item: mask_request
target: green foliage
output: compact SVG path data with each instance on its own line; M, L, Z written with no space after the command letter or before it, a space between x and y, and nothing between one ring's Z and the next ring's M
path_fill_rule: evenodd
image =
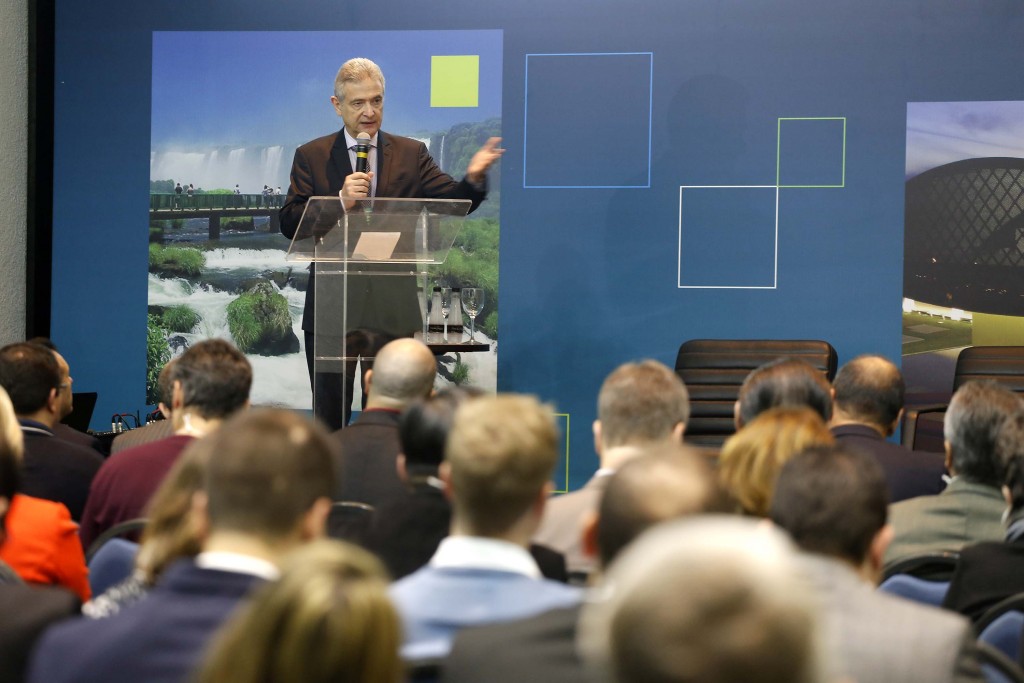
M150 190L151 194L174 193L175 181L172 179L169 180L151 180L150 185Z
M497 339L498 283L498 249L500 230L497 221L492 219L471 219L466 221L444 265L440 266L434 277L442 285L458 287L482 287L485 291L485 305L476 322L477 329L492 339ZM467 317L465 324L469 325Z
M158 391L158 376L165 364L171 359L172 353L167 341L167 332L161 325L160 321L155 315L149 314L147 318L147 333L146 356L147 360L146 377L146 398L147 404L152 405L159 401Z
M228 323L231 335L239 349L247 353L255 350L270 337L283 337L291 331L291 319L286 298L281 294L268 282L260 282L249 291L241 295L227 306Z
M186 305L176 305L164 311L161 317L161 325L170 332L185 333L191 332L202 319L200 315L190 307Z
M229 189L221 188L206 190L196 190L196 194L211 194L218 195L233 194L233 190Z
M458 358L455 363L451 373L452 377L452 382L457 386L462 386L470 384L470 367L461 361L461 358Z
M189 247L168 247L152 242L149 246L149 271L167 277L198 278L205 264L205 257L201 250Z

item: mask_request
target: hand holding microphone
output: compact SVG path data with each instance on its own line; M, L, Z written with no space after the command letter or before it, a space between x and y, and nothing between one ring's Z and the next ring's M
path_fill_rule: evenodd
M356 157L355 172L346 177L340 193L343 197L362 198L370 196L374 173L368 170L368 159L371 139L368 133L360 132L357 137L357 142L355 148ZM345 209L352 209L353 203L346 203Z

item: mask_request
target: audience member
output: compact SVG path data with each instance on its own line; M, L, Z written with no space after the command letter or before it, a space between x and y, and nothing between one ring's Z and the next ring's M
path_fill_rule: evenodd
M631 458L609 477L598 510L585 515L580 536L584 552L597 558L598 567L607 567L625 547L647 529L663 521L718 510L721 506L721 495L705 458L678 443L641 446L639 456ZM556 680L565 683L585 683L587 679L575 646L579 605L551 610L523 620L465 629L457 634L444 668L443 680L449 683L471 683L484 677L491 683ZM600 586L599 573L591 574L591 583Z
M25 495L61 503L67 507L73 519L79 520L82 516L92 481L103 463L102 457L93 449L56 438L54 428L68 412L71 404L71 384L66 363L62 367L51 350L38 344L18 343L0 348L0 384L7 390L24 433L25 448L22 491Z
M451 388L439 392L433 396L414 402L401 416L399 423L401 451L397 458L397 471L407 487L403 495L390 498L376 508L367 537L368 547L382 559L393 579L400 579L427 564L443 538L448 535L451 521L451 506L444 492L444 484L439 477L439 469L444 458L445 445L456 410L472 394L460 388Z
M771 408L760 414L725 442L719 461L719 476L723 487L734 500L742 514L766 518L773 496L776 479L781 468L792 457L809 446L833 444L834 438L819 415L806 407Z
M171 371L172 391L172 417L175 431L172 436L122 451L105 462L94 480L81 525L81 540L86 548L105 530L119 523L142 517L147 504L160 483L185 449L192 441L216 430L224 420L247 405L252 381L252 369L244 355L226 340L211 339L196 343L177 358Z
M392 585L391 593L405 625L403 656L410 659L447 654L454 633L467 626L510 620L575 603L580 597L576 589L542 578L536 563L526 549L542 516L558 451L558 437L551 411L530 397L508 395L479 398L465 403L457 410L440 474L453 505L451 533L441 544L428 565Z
M124 450L167 438L174 434L174 424L171 413L171 406L173 399L173 369L176 359L172 358L169 362L165 364L158 376L157 387L159 398L158 408L163 419L149 421L143 426L121 433L113 439L110 449L112 455Z
M1006 504L1000 489L1004 481L997 441L1006 421L1024 408L1024 402L1009 390L991 382L966 382L954 394L944 417L944 440L946 466L953 478L941 494L902 501L891 506L890 520L896 534L884 558L887 564L910 556L943 551L959 551L963 545L984 541L996 541L1004 539L1005 529L1002 517Z
M883 553L893 534L887 523L887 487L881 466L866 452L841 446L811 448L790 460L781 470L771 511L771 519L790 534L798 546L807 553L802 564L821 601L830 678L881 683L934 683L940 681L982 680L973 649L973 635L966 620L950 613L874 590L881 573Z
M54 343L46 337L35 337L27 341L48 348L53 354L58 363L63 380L68 386L67 390L62 392L62 403L59 420L53 427L54 435L58 438L96 451L101 457L105 457L109 454L104 448L103 444L95 436L81 431L61 422L71 414L74 408L73 397L73 379L70 374L70 369L66 359L62 356Z
M938 495L944 488L945 465L941 455L922 452L913 452L899 445L885 440L895 432L903 413L905 386L900 369L882 356L864 355L855 358L840 369L833 383L833 416L829 426L839 443L859 448L872 455L882 467L888 484L890 501L895 502L922 495Z
M795 552L781 533L747 519L713 517L670 522L650 531L634 543L612 564L607 579L608 591L585 603L580 622L580 650L598 680L630 683L821 683L816 606L798 573Z
M344 474L334 500L360 502L375 506L405 493L396 469L396 459L400 451L398 425L401 412L414 401L431 394L436 373L436 360L427 346L417 340L402 338L384 345L377 354L372 369L366 371L365 380L367 395L366 406L352 425L333 433L341 448L339 471Z
M83 614L92 618L100 618L112 615L143 598L152 588L165 569L179 559L195 557L201 550L201 531L192 510L195 493L202 490L210 450L200 441L194 441L185 450L155 492L146 510L147 521L142 534L141 544L135 558L135 568L130 577L112 587L83 606Z
M62 589L30 587L22 584L4 563L0 560L0 613L3 617L0 621L0 683L17 683L23 680L29 653L35 642L48 625L74 614L78 608L78 601L73 594ZM23 437L7 392L0 388L0 548L5 542L5 517L10 503L15 497L19 487Z
M998 437L997 446L1005 471L1003 489L1009 507L1008 524L1004 541L983 542L966 546L962 550L943 606L959 612L976 622L992 607L1002 600L1024 591L1024 412L1019 410L1006 421Z
M399 619L388 597L383 570L376 558L355 546L324 540L295 551L284 565L280 580L263 587L254 597L250 606L236 614L217 638L198 677L199 683L399 683L404 673L398 654L401 636Z
M582 519L595 511L609 476L619 467L647 447L672 442L681 442L689 414L689 401L686 388L677 375L664 365L652 360L637 363L628 363L619 367L605 379L598 396L598 417L593 424L594 444L601 466L582 489L553 498L548 504L540 528L534 538L535 542L552 548L564 554L570 572L589 572L594 564L582 551L579 532Z
M784 358L767 363L752 371L746 378L741 386L734 408L734 414L737 430L751 422L759 414L771 408L782 407L805 407L814 411L826 422L831 418L831 388L824 374L806 362L798 359Z
M52 628L44 637L32 658L29 680L50 683L69 681L179 683L191 673L215 631L257 583L279 578L277 563L286 553L322 534L334 485L332 443L322 428L288 410L266 410L241 413L201 440L196 447L208 450L204 490L195 497L199 525L204 530L203 551L193 560L181 560L165 570L153 591L131 608L101 620L82 619Z

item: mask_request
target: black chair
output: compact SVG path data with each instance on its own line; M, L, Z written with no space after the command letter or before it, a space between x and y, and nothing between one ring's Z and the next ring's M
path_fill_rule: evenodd
M978 641L976 652L984 676L987 683L1024 683L1024 672L1019 665L998 649L985 642Z
M138 532L144 528L148 520L144 518L139 518L130 520L112 526L97 537L88 548L85 555L86 564L88 565L96 554L105 543L111 539L123 536L130 536L129 540L136 541L138 538Z
M834 378L838 363L836 351L828 342L813 340L722 340L701 339L686 341L680 346L675 363L675 371L687 386L690 398L691 412L684 439L692 445L718 447L734 432L734 406L741 385L750 371L768 362L785 357L803 360L822 372L830 382Z
M883 581L897 575L907 575L931 581L950 581L955 570L959 557L959 553L950 551L938 553L926 553L903 558L885 565L883 569Z
M444 659L440 658L427 658L418 660L410 660L406 662L406 680L410 683L435 683L441 679L443 668Z
M364 545L367 538L369 527L374 511L374 507L365 503L350 501L333 502L327 521L326 528L327 535L331 538L350 542L360 545Z
M1024 393L1024 346L974 346L963 349L958 355L951 394L966 382L974 380L989 380L994 381L1017 393ZM948 403L942 403L906 408L902 428L901 443L908 448L913 449L917 438L919 425L922 416L932 416L946 411ZM938 424L941 433L941 418L932 421Z

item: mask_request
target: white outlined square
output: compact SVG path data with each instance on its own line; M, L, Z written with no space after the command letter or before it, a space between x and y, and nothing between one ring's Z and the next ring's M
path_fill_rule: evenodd
M765 289L772 290L777 288L778 262L778 221L779 187L775 185L688 185L679 187L679 213L677 267L677 288L682 289ZM684 281L683 255L684 251L684 222L683 211L685 190L771 190L774 194L774 224L771 228L773 239L773 247L771 271L771 282L760 284L745 283L741 284L710 284L706 282Z

